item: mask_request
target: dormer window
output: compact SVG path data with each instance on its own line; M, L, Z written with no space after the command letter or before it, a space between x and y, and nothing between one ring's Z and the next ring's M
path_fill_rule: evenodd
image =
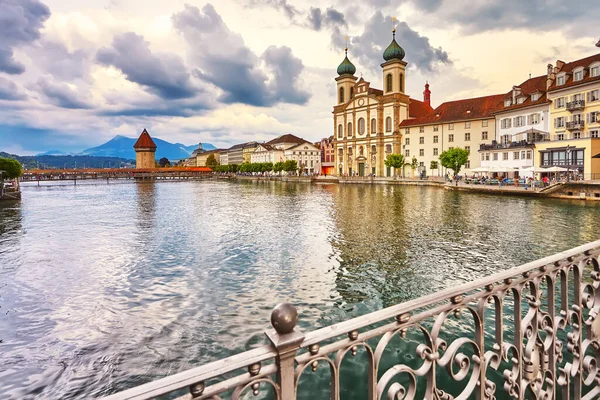
M510 99L506 99L508 100L505 100L504 105L506 107L508 107L512 105L512 101Z
M564 85L565 83L565 75L562 75L557 77L557 85Z
M579 81L583 80L583 70L579 70L579 71L574 72L574 81Z
M600 76L600 66L594 66L590 68L590 77L595 77Z
M523 97L521 97L517 99L517 103L519 104L523 104L525 100L525 98Z
M540 100L539 99L539 93L535 93L531 95L531 98L532 102Z

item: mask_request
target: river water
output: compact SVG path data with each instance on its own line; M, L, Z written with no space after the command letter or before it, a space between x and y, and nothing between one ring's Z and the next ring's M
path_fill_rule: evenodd
M287 184L278 182L203 182L127 183L25 186L21 203L0 203L0 399L49 398L72 399L102 396L262 344L272 307L285 300L298 306L302 330L321 327L552 254L599 238L600 202L565 201L459 193L428 187Z

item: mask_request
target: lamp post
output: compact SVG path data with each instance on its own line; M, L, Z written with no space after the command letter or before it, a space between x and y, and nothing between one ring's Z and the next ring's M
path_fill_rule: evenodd
M567 181L568 183L570 179L569 172L570 174L571 156L570 158L571 152L571 146L569 145L567 145L566 149L566 153L567 171Z

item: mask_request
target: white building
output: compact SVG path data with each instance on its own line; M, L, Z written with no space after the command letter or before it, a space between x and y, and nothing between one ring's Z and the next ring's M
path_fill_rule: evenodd
M284 151L284 160L295 160L301 173L305 172L311 174L319 171L320 149L308 142L305 142L289 148Z
M286 134L278 137L268 142L259 145L254 151L251 156L251 163L268 162L277 163L275 162L285 161L284 153L286 150L301 144L308 143L307 141L294 135Z

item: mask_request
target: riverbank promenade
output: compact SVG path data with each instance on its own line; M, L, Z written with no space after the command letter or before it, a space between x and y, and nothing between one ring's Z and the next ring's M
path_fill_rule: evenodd
M515 398L519 399L552 398L596 399L600 396L599 373L596 367L600 357L600 301L598 295L600 284L600 240L458 286L453 287L320 329L304 332L297 328L299 311L290 303L279 304L271 314L272 328L265 331L269 344L109 396L105 400L149 399L187 389L189 393L178 399L239 399L250 393L286 400L295 400L301 390L316 390L315 379L325 380L330 399L338 400L348 381L349 370L341 366L350 358L355 369L351 379L362 381L366 399L396 399ZM387 347L402 348L403 356L391 351Z

